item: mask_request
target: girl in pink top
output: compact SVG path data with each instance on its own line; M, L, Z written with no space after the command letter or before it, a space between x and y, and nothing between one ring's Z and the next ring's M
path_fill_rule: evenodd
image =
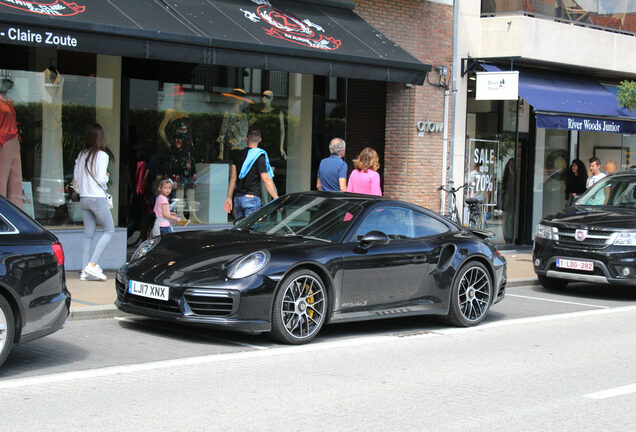
M156 222L159 226L159 231L161 235L173 232L170 222L171 221L179 222L180 218L176 216L176 213L170 213L168 196L169 196L172 190L172 181L169 179L164 179L159 183L158 190L159 194L156 199L154 208L154 212L157 218Z
M350 175L346 191L364 194L382 196L380 184L380 177L377 171L380 167L378 153L369 147L363 149L358 158L353 160L355 168Z

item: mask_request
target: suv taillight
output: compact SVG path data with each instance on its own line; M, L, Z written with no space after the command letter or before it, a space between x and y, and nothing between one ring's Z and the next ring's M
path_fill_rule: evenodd
M64 265L64 254L62 246L60 242L56 242L51 245L51 246L59 265L62 266Z

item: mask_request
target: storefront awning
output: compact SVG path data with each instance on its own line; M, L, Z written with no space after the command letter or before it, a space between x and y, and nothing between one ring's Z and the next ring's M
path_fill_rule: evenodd
M62 0L0 0L0 43L4 43L151 59L245 67L351 78L422 84L431 66L421 62L387 38L348 8L334 6L339 3L329 2L330 6L287 0L79 0L73 2Z
M620 133L636 133L636 112L632 112L619 108L618 101L615 94L609 91L597 81L584 76L575 76L544 72L519 71L519 95L535 108L538 128ZM501 69L493 65L482 65L486 71L500 71Z

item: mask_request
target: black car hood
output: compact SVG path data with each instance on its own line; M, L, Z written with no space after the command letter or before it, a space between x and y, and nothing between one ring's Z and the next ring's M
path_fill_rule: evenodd
M142 258L132 262L127 266L129 272L141 272L148 276L155 275L160 272L181 273L204 273L210 277L221 274L228 263L241 256L261 250L269 251L280 248L303 247L310 243L314 244L319 241L295 237L273 236L255 232L231 230L221 231L192 231L176 233L161 237L157 245L153 248Z
M636 209L631 207L599 206L573 206L567 208L552 216L545 217L543 220L551 225L556 225L574 228L581 228L605 230L615 230L636 229Z

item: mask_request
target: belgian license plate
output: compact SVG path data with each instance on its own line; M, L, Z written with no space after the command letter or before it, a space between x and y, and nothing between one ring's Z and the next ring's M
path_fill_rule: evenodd
M128 290L130 294L151 298L167 301L169 300L169 287L151 284L130 280Z
M560 268L571 269L576 270L587 271L591 272L594 271L594 263L592 262L575 260L563 259L556 259L556 266Z

